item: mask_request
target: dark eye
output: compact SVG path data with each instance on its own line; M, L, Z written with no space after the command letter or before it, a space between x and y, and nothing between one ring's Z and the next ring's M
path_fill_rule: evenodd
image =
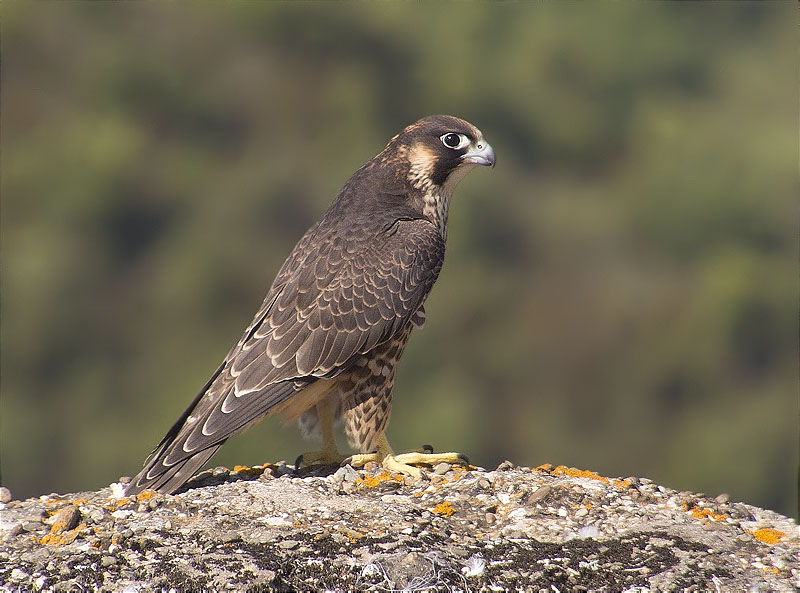
M452 133L448 133L441 136L440 138L443 144L447 147L451 149L459 149L464 147L469 144L469 139L466 135L462 134Z

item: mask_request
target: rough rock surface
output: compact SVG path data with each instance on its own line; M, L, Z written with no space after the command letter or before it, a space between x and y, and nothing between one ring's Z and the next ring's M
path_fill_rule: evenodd
M374 468L357 471L349 467L295 471L284 464L204 472L175 496L145 492L132 499L114 497L120 485L90 492L0 503L0 591L392 591L686 591L796 591L800 586L800 535L793 521L776 513L728 500L666 489L642 478L609 479L590 472L560 467L518 468L507 462L494 471L439 465L428 473L429 479L411 482Z

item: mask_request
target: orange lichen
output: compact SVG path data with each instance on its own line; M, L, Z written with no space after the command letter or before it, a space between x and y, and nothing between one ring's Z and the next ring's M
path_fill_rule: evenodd
M449 501L445 501L436 505L432 512L433 513L441 516L448 517L452 515L456 512L452 505Z
M55 498L57 499L49 499L45 501L46 506L47 505L52 505L59 504L67 502L67 500L65 499L59 499Z
M51 526L51 533L60 533L67 530L67 523L70 519L69 516L56 514L55 519Z
M776 529L768 528L764 528L749 532L758 540L771 545L778 543L782 539L786 537L786 534Z
M143 491L136 495L136 501L140 503L147 501L151 499L158 494L153 490L148 489Z
M612 485L619 489L626 489L631 486L631 482L627 480L610 479L600 475L595 472L588 470L580 470L575 468L571 468L561 465L554 468L549 464L544 464L534 468L534 470L549 473L554 476L566 476L596 480L606 484Z
M705 508L697 508L699 507L688 508L688 504L684 503L684 506L689 514L699 519L711 519L715 521L720 521L724 520L728 518L728 516L724 514L716 513L709 509Z
M345 536L349 539L350 543L356 543L360 539L365 537L365 535L357 531L345 528L337 528L337 532L338 532Z
M77 534L72 532L68 532L60 534L48 534L37 540L39 544L50 545L67 545L73 542L77 538Z
M233 467L232 473L251 477L255 477L259 476L263 474L266 468L257 466L250 467L248 466L237 465Z
M50 534L58 534L75 528L80 521L81 516L79 510L73 506L66 506L56 512L52 511L48 511L48 515L52 517L46 521L51 524Z
M583 478L597 480L607 484L611 483L609 479L594 472L587 470L581 470L560 465L553 469L550 473L555 476L564 475L577 478Z
M129 504L132 502L132 499L127 497L123 497L118 499L112 498L107 499L107 504L103 507L109 510L116 510Z
M454 475L448 480L452 483L459 481L466 477L468 471L464 470L457 469L455 470L454 471Z
M463 470L453 470L453 476L441 475L431 475L430 478L432 484L436 489L440 489L444 485L450 483L454 483L464 478L467 472Z
M87 524L81 524L71 530L62 532L56 530L56 525L54 524L51 528L51 532L39 539L34 538L38 543L48 545L67 545L72 543L83 531L88 530Z
M373 488L386 481L394 481L400 483L404 482L402 476L393 474L386 471L383 471L375 476L367 475L356 479L355 483L369 488Z

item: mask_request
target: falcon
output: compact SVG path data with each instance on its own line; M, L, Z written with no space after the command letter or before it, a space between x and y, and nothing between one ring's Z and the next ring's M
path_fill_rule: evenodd
M422 326L425 319L424 303L438 277L444 260L449 204L454 188L474 166L495 166L495 153L476 126L455 117L442 115L423 118L395 135L381 152L356 171L345 184L322 218L305 233L283 264L252 322L199 393L157 446L142 469L125 488L128 496L149 488L166 493L174 492L208 461L229 437L274 414L298 423L304 436L322 437L322 449L297 458L308 465L349 463L357 467L373 461L390 470L421 478L422 472L414 465L432 465L441 461L456 462L465 459L458 453L413 452L395 455L386 438L396 366L413 328ZM361 453L347 457L336 450L334 423L342 422L350 445Z

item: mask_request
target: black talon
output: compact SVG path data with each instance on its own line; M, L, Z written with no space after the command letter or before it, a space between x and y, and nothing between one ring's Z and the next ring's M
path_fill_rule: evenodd
M350 464L352 462L353 458L353 456L352 455L342 460L342 461L339 465L339 467L343 467Z
M458 457L459 461L466 465L471 465L467 456L459 452Z
M434 450L432 446L428 444L424 444L421 449L425 452L429 454L431 454L435 451Z
M296 459L294 465L294 467L295 471L299 470L299 469L303 462L303 454L300 454Z

